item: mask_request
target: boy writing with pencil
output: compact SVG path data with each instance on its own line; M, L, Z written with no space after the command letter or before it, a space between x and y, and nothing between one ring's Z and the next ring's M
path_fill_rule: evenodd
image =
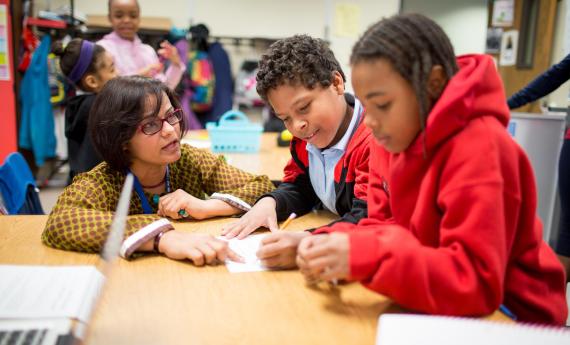
M263 99L267 101L294 137L290 147L292 157L284 170L285 175L281 184L276 190L261 197L249 212L222 230L222 236L243 238L263 225L274 232L263 239L258 255L265 267L278 268L292 268L296 266L295 259L298 243L311 232L278 232L277 222L283 220L293 213L302 215L316 208L326 209L340 216L340 221L355 223L367 216L367 201L368 165L370 133L363 124L364 110L359 101L345 93L345 76L333 53L322 40L303 35L297 35L274 43L262 57L257 76L257 91Z

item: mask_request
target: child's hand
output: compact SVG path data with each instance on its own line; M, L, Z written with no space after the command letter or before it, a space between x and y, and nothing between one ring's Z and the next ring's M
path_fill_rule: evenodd
M145 67L138 71L137 75L148 77L152 77L159 73L163 70L163 64L159 62L159 63L152 64Z
M206 264L215 264L219 262L223 263L228 258L234 261L243 262L243 259L229 248L227 243L207 234L196 234L183 232L172 230L163 234L159 244L159 252L172 259L179 260L189 259L197 266L202 266Z
M270 197L265 197L257 203L245 214L237 221L229 224L223 227L221 234L230 239L236 237L239 239L243 239L258 228L263 226L269 228L270 231L277 231L278 229L276 211L276 204L274 199Z
M158 55L166 59L170 60L173 64L178 65L180 65L181 61L179 56L178 51L175 46L166 41L163 41L160 45L161 48L158 51Z
M298 246L302 239L311 235L310 233L305 231L301 232L286 232L280 231L278 232L269 234L261 240L261 245L256 254L257 256L265 267L287 269L296 267L296 258Z
M207 206L205 201L197 198L189 194L181 189L178 190L160 197L158 207L158 215L172 218L173 219L179 219L189 217L196 219L202 219L207 218Z
M301 272L309 283L321 281L331 281L335 279L344 279L348 277L350 273L350 265L349 258L350 247L348 234L342 233L330 233L332 234L314 235L302 239L299 245L296 262L299 267Z

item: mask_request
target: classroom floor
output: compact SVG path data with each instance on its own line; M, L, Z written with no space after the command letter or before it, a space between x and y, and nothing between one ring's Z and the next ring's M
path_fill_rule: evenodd
M41 188L40 189L39 197L42 204L43 209L46 214L49 214L56 203L57 199L63 190L66 183L67 178L68 174L68 166L64 165L50 180L49 186Z

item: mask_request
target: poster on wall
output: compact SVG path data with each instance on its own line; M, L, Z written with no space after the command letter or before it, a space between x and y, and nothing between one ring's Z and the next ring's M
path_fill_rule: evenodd
M503 28L502 28L491 27L487 29L486 46L485 52L488 54L498 54L500 51L501 44L501 40L503 33Z
M513 66L516 64L518 41L518 30L512 30L508 31L505 31L502 36L501 43L499 63L500 66Z
M493 2L492 21L492 26L497 26L508 27L513 26L514 12L514 0L497 0Z
M8 49L8 35L7 6L4 4L0 4L0 80L10 80L9 50Z
M360 31L360 19L361 11L360 6L354 4L346 3L340 3L335 5L334 30L334 34L338 37L347 37L352 38L357 37Z

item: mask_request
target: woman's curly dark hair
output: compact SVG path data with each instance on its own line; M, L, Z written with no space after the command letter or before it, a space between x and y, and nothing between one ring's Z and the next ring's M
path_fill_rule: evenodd
M277 41L271 45L266 53L261 58L259 65L259 70L256 77L257 83L256 89L263 100L267 101L267 94L270 89L274 89L281 85L286 84L296 85L300 84L307 88L312 89L319 83L322 87L327 87L331 85L335 71L340 73L344 81L346 81L345 76L340 66L333 53L329 48L325 41L311 37L307 35L297 35Z

